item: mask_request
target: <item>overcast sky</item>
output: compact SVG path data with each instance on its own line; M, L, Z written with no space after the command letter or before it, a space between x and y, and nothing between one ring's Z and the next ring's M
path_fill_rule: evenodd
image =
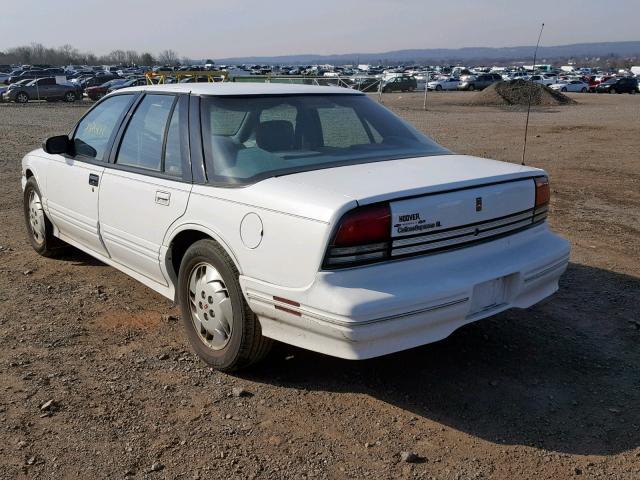
M320 54L378 52L409 48L455 48L469 46L514 46L535 44L540 22L546 22L542 45L608 41L640 40L640 0L440 0L317 0L312 2L301 0L0 0L0 50L37 41L51 47L69 43L81 50L104 54L116 49L131 49L156 53L165 49L174 49L179 55L196 59L264 55L280 55L310 53Z

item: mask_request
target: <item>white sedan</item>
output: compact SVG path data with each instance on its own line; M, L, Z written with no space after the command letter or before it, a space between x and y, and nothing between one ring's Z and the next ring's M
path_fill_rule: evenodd
M466 324L512 308L527 308L555 292L569 259L569 243L551 231L546 220L550 191L546 172L536 168L451 153L362 93L344 88L278 84L197 83L135 87L119 90L96 103L79 121L70 134L50 138L21 161L25 219L33 248L43 256L53 256L69 244L116 268L179 304L184 330L194 350L210 365L221 370L235 370L258 360L268 352L272 339L346 359L370 358L440 340Z
M459 79L451 77L444 78L428 82L428 89L437 91L450 90L457 90L460 83Z
M527 79L535 83L547 86L550 86L556 83L557 83L557 77L551 77L544 75L534 75L530 76L529 79Z
M552 84L549 87L554 90L557 90L563 92L579 92L584 93L588 92L589 86L588 84L580 80L571 80L569 81L564 81Z

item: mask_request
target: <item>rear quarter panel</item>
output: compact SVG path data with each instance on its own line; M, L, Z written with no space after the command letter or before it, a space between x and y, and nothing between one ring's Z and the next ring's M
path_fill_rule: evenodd
M252 278L290 288L303 288L308 286L314 281L315 275L321 265L331 228L331 222L316 219L290 213L286 213L253 203L246 203L242 189L221 189L209 186L196 186L192 190L187 212L183 218L185 223L202 226L204 230L213 232L215 238L220 241L237 263L241 274ZM241 231L242 220L250 213L258 214L262 223L262 239L257 247L251 248L243 242ZM176 225L168 236L167 245L176 233L182 229L181 225Z

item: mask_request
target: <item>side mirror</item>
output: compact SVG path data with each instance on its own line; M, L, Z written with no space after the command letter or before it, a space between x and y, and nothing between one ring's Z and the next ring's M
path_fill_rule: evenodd
M42 147L45 152L49 154L73 154L73 144L67 135L60 135L58 136L50 137L44 141Z

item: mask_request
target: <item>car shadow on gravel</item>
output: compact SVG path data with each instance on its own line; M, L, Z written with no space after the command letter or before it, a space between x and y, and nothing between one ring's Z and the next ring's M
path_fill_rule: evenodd
M58 256L55 257L55 261L60 261L72 263L73 265L80 266L107 266L106 264L86 253L78 249L71 246L65 246Z
M639 317L640 279L578 264L571 264L561 283L561 290L547 302L526 310L513 310L463 328L441 342L376 359L359 362L340 360L280 344L263 363L243 375L249 380L285 387L314 391L347 392L365 394L416 415L497 444L522 445L563 453L604 455L625 452L640 446L640 329Z

